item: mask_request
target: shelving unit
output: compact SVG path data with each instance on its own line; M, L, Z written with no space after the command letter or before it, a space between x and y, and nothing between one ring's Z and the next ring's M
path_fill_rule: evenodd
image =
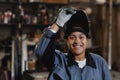
M16 2L0 2L0 28L1 34L0 32L1 36L2 34L0 42L4 45L5 42L6 46L5 44L5 50L7 50L9 45L9 56L10 54L12 58L11 61L12 68L11 69L11 78L12 80L21 79L21 77L24 71L29 70L33 70L35 69L30 67L32 66L30 65L28 60L31 60L30 57L34 55L34 52L33 52L36 42L37 41L33 38L37 38L39 39L42 30L52 24L53 19L56 17L56 14L58 10L61 6L68 5L66 4L50 3L38 2L24 2L20 3ZM7 36L2 38L3 35L5 35ZM9 42L6 41L10 40L9 41ZM6 54L5 51L4 53ZM34 65L33 67L35 67ZM7 44L8 43L10 44Z
M23 14L21 15L22 12L21 11L19 7L20 7L20 4L17 2L7 2L3 1L5 2L0 2L0 28L3 29L10 29L8 28L12 29L10 30L15 29L14 32L17 29L19 29L23 31L23 33L25 29L31 29L29 30L38 29L43 30L43 29L51 24L56 14L56 10L57 12L59 8L64 5L68 5L66 4L51 3L49 4L50 3L34 2L25 2L21 3L21 5L23 9ZM46 9L46 15L48 19L47 19L46 23L42 22L41 22L38 20L43 18L42 12L41 14L43 8ZM8 12L8 13L7 18L11 19L7 21L6 22L6 17L5 19L6 15L4 14L7 14L6 12ZM13 20L14 17L14 22ZM48 15L49 14L51 15ZM48 21L49 20L51 21Z

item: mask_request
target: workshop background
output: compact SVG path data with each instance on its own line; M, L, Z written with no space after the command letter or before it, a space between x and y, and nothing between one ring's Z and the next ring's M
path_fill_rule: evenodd
M88 50L97 54L101 55L107 62L113 78L113 80L120 80L120 50L120 0L0 0L0 80L47 80L48 72L46 68L43 64L38 62L35 55L34 50L35 45L41 36L43 29L47 27L52 24L54 18L56 17L58 9L63 6L72 6L76 7L80 9L84 9L88 15L91 32L90 31L91 37L91 39L89 39L89 43ZM58 41L58 49L66 51L65 41L63 37L62 37L64 33L61 32L61 33L57 41Z

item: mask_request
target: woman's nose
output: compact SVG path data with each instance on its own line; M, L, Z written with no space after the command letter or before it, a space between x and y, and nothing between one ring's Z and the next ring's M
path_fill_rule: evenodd
M76 38L74 42L77 43L79 43L81 40L78 38Z

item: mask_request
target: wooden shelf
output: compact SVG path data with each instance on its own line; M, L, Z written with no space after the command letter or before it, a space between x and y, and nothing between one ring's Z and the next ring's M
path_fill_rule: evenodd
M34 29L38 28L42 30L50 25L35 24L21 24L21 27L22 29L27 28ZM19 24L0 24L0 28L19 28Z

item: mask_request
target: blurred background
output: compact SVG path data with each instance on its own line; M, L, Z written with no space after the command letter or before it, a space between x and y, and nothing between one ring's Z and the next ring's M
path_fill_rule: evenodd
M120 0L0 0L0 80L47 80L48 72L46 68L41 62L37 61L34 51L34 49L35 45L41 36L42 32L43 29L49 26L53 23L53 19L56 17L58 9L63 6L71 6L76 7L80 9L84 9L85 10L87 14L89 19L89 23L91 31L90 33L91 37L89 40L88 50L97 54L98 54L104 58L108 63L108 65L113 77L113 80L119 80L120 78L120 48L120 18ZM57 41L56 40L57 45L57 49L66 51L66 47L64 38L63 37L64 34L61 30L61 32Z

